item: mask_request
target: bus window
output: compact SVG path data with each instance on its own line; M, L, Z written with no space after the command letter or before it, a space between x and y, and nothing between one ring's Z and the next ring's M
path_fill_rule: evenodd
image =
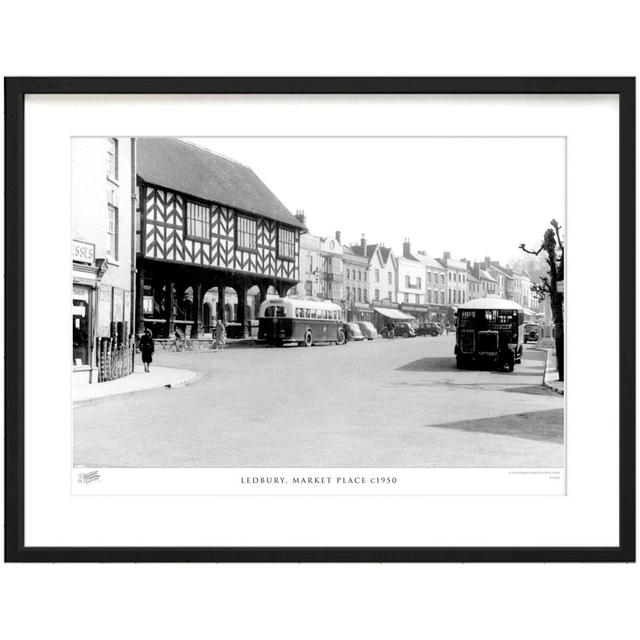
M297 318L301 317L301 309L298 307L296 307L295 310L295 317Z
M473 327L475 315L475 311L471 310L460 310L458 313L458 326L463 327Z
M274 317L274 315L275 307L271 306L266 307L266 308L264 313L265 317L269 318Z
M311 317L310 314L310 309L308 308L306 309L305 310L305 318L307 318L307 319Z

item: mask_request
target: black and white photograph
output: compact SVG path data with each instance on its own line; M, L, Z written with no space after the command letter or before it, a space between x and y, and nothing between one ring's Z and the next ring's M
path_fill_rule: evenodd
M518 137L325 136L311 137L113 137L75 137L71 141L73 288L73 465L81 479L85 470L116 468L247 468L264 470L242 480L257 484L304 482L310 479L271 473L268 469L356 469L501 468L565 468L564 361L564 253L566 249L566 139L560 136Z
M25 388L18 375L7 378L15 399L24 397L24 453L10 459L11 477L24 482L24 529L10 530L28 557L86 558L107 557L126 560L365 561L556 560L579 557L619 559L628 553L629 511L619 505L628 493L628 425L629 335L628 259L630 151L619 122L630 124L619 104L627 85L623 80L473 81L301 80L113 81L108 95L103 81L59 81L61 94L29 93L24 97L24 192L9 192L25 226L10 227L15 248L24 247L25 279L38 295L24 295L24 315L10 318L9 334L24 339ZM612 267L592 269L598 249L606 246ZM602 302L608 322L593 323L595 302ZM19 302L21 281L10 280L10 298ZM16 452L21 432L9 431L9 447Z

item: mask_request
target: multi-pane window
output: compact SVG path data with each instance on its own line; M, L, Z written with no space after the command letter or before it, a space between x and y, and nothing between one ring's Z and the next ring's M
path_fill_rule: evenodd
M387 278L388 284L392 284L392 273L390 272L387 273Z
M392 292L390 291L388 291L388 299L391 300L392 300Z
M440 304L443 305L444 305L445 301L445 296L444 291L441 291L440 294Z
M256 220L245 216L237 215L237 225L236 244L238 248L246 249L255 251L257 247Z
M295 253L295 235L293 230L280 227L278 233L278 253L281 258L294 259Z
M379 282L380 278L379 277L379 269L375 269L374 274L375 278L375 282Z
M404 293L404 302L407 303L409 302L409 295L408 293Z
M361 288L358 288L357 291L357 301L360 302L362 301Z
M417 288L420 289L421 289L421 277L417 277Z
M410 283L410 276L406 275L405 278L405 287L408 288L411 286Z
M108 138L107 163L107 175L116 180L118 179L119 164L118 151L118 140L115 138Z
M376 301L380 299L380 293L379 289L375 289L374 292L374 298Z
M363 294L364 303L368 303L368 294L367 289L364 289Z
M115 260L119 259L118 258L118 208L109 203L108 208L107 246L107 255Z
M431 282L432 281L431 278L431 272L429 271L427 271L427 282Z
M362 272L360 271L358 271L358 280L361 281L362 279Z
M191 202L187 202L187 236L192 239L204 240L210 242L210 212L209 207L199 204Z
M431 303L432 299L431 298L431 290L427 290L426 294L427 302L427 303Z

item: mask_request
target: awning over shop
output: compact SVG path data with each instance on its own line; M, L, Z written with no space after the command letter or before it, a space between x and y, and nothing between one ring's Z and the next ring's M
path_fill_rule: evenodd
M401 311L394 309L390 308L386 308L374 307L374 311L378 313L383 316L393 320L401 320L405 321L414 320L416 319L414 317Z

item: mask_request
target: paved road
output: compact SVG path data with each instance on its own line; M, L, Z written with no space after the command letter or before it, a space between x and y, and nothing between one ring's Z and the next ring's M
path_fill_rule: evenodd
M334 346L229 349L224 352L157 353L157 363L206 371L206 375L193 385L178 389L159 389L74 409L74 463L79 466L114 467L561 467L564 463L563 398L540 386L545 354L528 346L523 361L513 373L471 370L458 371L455 367L453 335L377 341Z

